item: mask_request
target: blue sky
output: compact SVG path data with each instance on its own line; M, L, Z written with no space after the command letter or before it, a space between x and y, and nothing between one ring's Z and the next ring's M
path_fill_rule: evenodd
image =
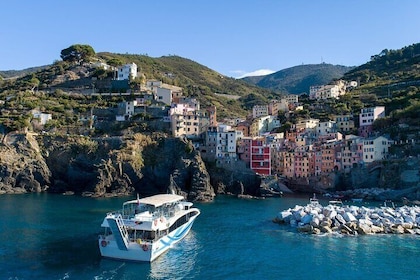
M420 0L347 0L253 0L152 0L97 1L17 0L3 2L0 7L0 70L18 70L30 67L50 64L59 59L61 50L73 44L90 44L96 52L105 51L119 53L144 54L154 57L169 55L178 55L195 61L227 76L236 77L260 70L276 71L302 64L330 63L351 66L361 65L369 61L371 55L377 54L384 49L397 49L420 42Z

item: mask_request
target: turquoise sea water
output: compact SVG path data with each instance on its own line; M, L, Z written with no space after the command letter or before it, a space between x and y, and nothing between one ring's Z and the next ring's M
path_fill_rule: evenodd
M308 203L308 198L288 197L259 200L241 200L229 197L219 197L212 203L195 204L200 208L201 213L188 236L153 263L135 263L116 261L101 258L97 246L97 236L101 232L100 224L106 212L120 208L121 204L126 198L104 198L98 199L46 194L31 194L27 195L0 195L0 279L420 279L420 236L405 235L401 236L389 235L346 237L340 236L318 236L299 234L292 228L275 224L271 221L280 210Z

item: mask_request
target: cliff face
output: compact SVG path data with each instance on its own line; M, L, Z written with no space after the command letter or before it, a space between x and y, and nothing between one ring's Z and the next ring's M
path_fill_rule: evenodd
M215 194L210 183L210 178L199 155L187 141L169 138L158 134L149 136L138 134L128 138L112 137L96 139L84 137L37 136L36 141L34 136L9 134L5 138L0 146L1 157L0 162L0 193L40 192L44 191L60 193L69 192L95 196L106 196L127 195L135 193L146 195L167 192L170 185L169 177L173 177L176 184L176 192L185 195L191 200L195 201L199 200L206 201L212 200Z
M240 161L236 161L228 164L226 163L218 168L214 166L209 166L208 169L211 176L211 183L214 187L216 192L220 194L248 195L255 196L260 196L261 178L248 168L246 168L245 163Z
M0 145L0 194L5 193L14 193L37 192L46 191L50 185L51 173L42 156L37 142L32 135L9 134L9 135L5 137Z

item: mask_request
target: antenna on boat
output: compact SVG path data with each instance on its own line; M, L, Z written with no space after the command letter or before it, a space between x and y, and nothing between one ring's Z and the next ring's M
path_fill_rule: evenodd
M140 203L139 194L137 192L137 205L141 204Z
M173 179L172 174L170 176L170 184L167 191L170 194L176 194L175 188L174 187L176 184Z

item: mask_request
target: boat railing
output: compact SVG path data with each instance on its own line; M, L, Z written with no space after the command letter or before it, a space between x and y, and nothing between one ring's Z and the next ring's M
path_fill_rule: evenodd
M133 218L137 220L147 222L151 222L155 219L156 219L155 215L149 216L143 215L142 216L143 212L139 213L132 213L128 214L123 212L124 211L112 211L114 212L109 212L108 211L107 216L112 216L116 217L121 216L123 220L124 219L128 220L129 219L133 219Z
M124 238L128 239L128 232L125 226L124 225L123 219L122 215L117 215L115 219L118 226Z
M152 217L148 216L143 216L139 214L137 214L133 216L127 216L127 218L135 218L137 220L144 222L151 222L155 219L152 215Z

